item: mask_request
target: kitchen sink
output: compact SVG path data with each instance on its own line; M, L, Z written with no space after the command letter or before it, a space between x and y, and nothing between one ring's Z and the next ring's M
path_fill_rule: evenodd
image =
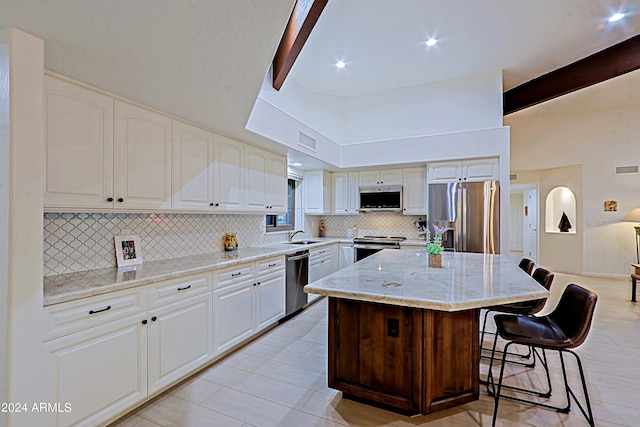
M304 240L299 241L287 242L287 244L305 245L311 244L318 243L318 241Z

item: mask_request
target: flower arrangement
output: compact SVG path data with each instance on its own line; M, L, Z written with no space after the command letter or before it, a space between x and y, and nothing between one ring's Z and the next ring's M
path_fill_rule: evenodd
M434 225L435 236L431 240L431 235L430 230L427 230L426 235L427 244L425 250L428 254L435 255L441 254L444 250L444 247L442 246L443 236L444 233L449 230L449 227L439 227Z

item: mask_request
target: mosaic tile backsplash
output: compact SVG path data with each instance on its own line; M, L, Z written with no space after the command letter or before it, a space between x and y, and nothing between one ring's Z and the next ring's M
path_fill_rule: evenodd
M268 235L264 233L264 215L149 214L99 213L45 213L44 218L44 252L43 256L45 276L70 273L116 266L114 243L114 235L135 234L140 235L143 260L150 261L215 252L224 250L221 237L228 232L236 232L239 245L246 246L256 246L285 240L286 236L282 234Z
M136 234L140 236L143 260L150 261L215 252L224 250L221 237L226 233L235 231L240 246L256 246L284 241L287 237L284 233L264 234L264 215L159 214L91 213L45 213L44 218L44 275L49 276L112 267L116 266L114 235ZM397 213L380 212L345 216L305 216L305 233L297 236L298 238L318 236L320 219L325 221L326 237L345 237L348 229L358 226L360 236L369 235L392 235L418 239L418 230L413 224L419 217L401 215Z

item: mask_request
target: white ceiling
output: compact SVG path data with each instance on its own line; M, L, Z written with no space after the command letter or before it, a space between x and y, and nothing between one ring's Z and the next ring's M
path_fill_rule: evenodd
M295 0L211 0L207 1L129 0L93 1L81 0L0 0L0 27L16 27L45 40L45 68L250 143L278 147L244 128L268 69ZM327 6L290 75L308 90L347 96L427 83L491 70L504 69L504 88L509 88L640 33L640 14L624 0L395 0L331 0ZM606 18L621 7L633 11L628 17L614 24L604 24ZM432 34L441 41L430 49L422 44ZM341 56L348 64L344 70L336 70L332 65Z

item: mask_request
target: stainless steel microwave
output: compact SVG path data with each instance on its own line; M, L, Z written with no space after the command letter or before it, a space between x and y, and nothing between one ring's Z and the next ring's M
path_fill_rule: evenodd
M359 211L402 211L402 186L397 186L382 186L360 187L359 190Z

